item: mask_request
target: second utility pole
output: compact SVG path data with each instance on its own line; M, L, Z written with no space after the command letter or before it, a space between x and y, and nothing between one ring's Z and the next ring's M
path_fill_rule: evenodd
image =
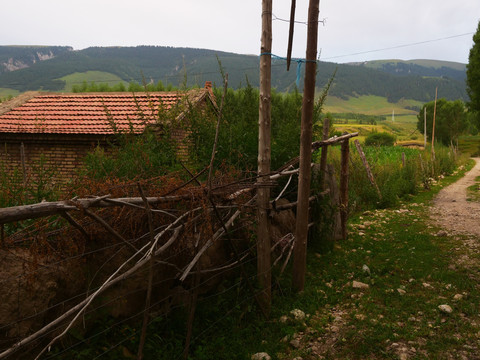
M296 292L303 291L305 283L306 265L306 256L309 218L309 206L311 171L311 151L313 120L313 114L315 98L316 70L316 59L317 53L318 31L319 0L309 0L306 60L303 101L301 121L300 154L300 167L298 189L298 197L294 253L292 287Z

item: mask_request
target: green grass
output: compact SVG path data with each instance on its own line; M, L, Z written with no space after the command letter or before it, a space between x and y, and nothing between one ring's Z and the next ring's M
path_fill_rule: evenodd
M476 201L476 202L480 201L480 176L475 178L475 184L468 187L467 190L467 201Z
M81 73L75 73L65 76L59 79L66 81L65 91L71 91L74 85L81 85L85 80L87 83L94 82L99 84L102 83L106 83L111 86L119 83L124 82L121 78L116 75L107 72L95 71L89 71Z
M473 136L469 135L459 136L459 150L464 153L467 154L471 155L480 156L480 135Z
M423 103L413 100L402 100L395 104L389 103L385 97L369 95L369 96L350 97L346 100L334 97L327 97L325 108L325 112L338 113L346 113L350 112L371 115L387 116L390 120L393 109L396 115L416 115L416 112L405 108L407 106L416 106L421 107Z
M12 97L17 96L19 93L19 91L17 90L6 88L0 88L0 99L5 99L11 96Z

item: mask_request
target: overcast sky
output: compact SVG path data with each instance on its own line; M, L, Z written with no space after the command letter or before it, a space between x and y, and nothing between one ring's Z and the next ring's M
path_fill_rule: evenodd
M152 45L203 48L246 54L259 54L261 26L261 0L84 0L80 1L60 0L16 0L2 2L0 28L0 45L68 45L77 50L92 46L123 46ZM467 63L469 50L473 44L472 39L480 18L480 0L458 0L454 1L436 0L320 0L320 18L326 20L324 25L320 24L318 46L321 51L321 60L343 63L376 59L436 59ZM273 53L285 57L288 35L288 23L281 20L289 18L290 0L273 0L273 41ZM294 57L305 58L306 26L298 22L295 28ZM307 21L308 0L297 0L296 21Z

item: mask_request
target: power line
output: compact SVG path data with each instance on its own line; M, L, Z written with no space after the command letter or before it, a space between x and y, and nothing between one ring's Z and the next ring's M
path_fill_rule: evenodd
M441 38L428 40L423 41L419 42L404 44L390 47L372 50L365 51L354 53L342 55L339 55L325 58L322 60L327 60L357 55L361 55L369 53L377 52L396 49L424 44L436 42L451 39L465 36L474 34L474 32L470 32L468 33L460 34Z
M279 18L274 14L272 12L273 19L271 20L285 22L287 23L290 23L290 20L286 19ZM299 24L307 25L308 27L308 22L304 21L294 21L294 23ZM318 21L318 23L322 23L325 26L327 18L323 18L323 19Z

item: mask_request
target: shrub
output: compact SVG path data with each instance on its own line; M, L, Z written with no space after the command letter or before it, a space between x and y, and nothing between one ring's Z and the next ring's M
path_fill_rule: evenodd
M236 91L229 89L226 94L223 109L216 155L216 168L221 162L243 170L251 170L257 168L258 138L258 115L259 91L249 85ZM298 156L300 139L300 125L302 97L298 92L283 94L273 91L271 95L272 106L271 119L271 168L276 169L292 158ZM190 119L192 123L190 140L191 154L195 154L194 162L201 168L209 164L215 134L215 123L206 121L200 113ZM215 94L218 102L222 97L219 89L215 89Z
M165 174L176 169L177 164L176 149L174 142L166 133L159 142L154 133L147 130L142 135L126 134L118 134L116 143L111 143L107 149L98 147L87 155L84 160L85 167L82 171L82 176L92 179L99 180L109 178L116 178L124 180L128 180L153 177Z
M365 140L365 145L368 146L393 146L395 142L396 138L394 135L384 132L380 132L378 133L372 133L367 136Z

